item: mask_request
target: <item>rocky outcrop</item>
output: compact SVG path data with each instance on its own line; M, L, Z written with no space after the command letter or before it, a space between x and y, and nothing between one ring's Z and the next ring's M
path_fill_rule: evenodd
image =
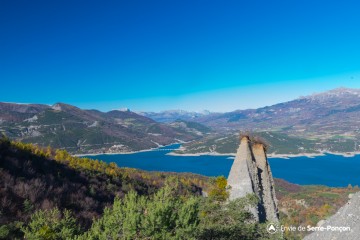
M253 213L256 220L260 222L270 221L274 222L278 222L278 211L273 179L269 164L267 160L266 152L266 148L262 142L252 142L248 136L243 136L241 139L233 165L232 165L228 179L229 193L230 201L239 198L244 197L248 194L255 194L260 200L257 207L248 209Z
M252 148L255 159L256 164L258 173L258 180L259 184L258 186L260 199L262 200L263 207L265 211L265 219L273 222L278 220L278 216L277 201L275 193L274 182L266 154L266 150L264 145L260 143L255 143Z
M327 239L336 240L356 240L360 239L360 192L350 196L351 198L346 205L339 209L339 211L328 219L324 221L323 220L319 222L317 227L312 228L313 233L305 237L304 240L329 240Z
M257 187L258 181L255 161L251 150L250 141L248 137L241 138L241 143L237 151L237 153L228 178L228 184L230 187L230 192L229 197L231 201L238 198L244 197L248 194L254 193L258 195ZM258 208L250 208L250 211L254 216L256 220L259 220Z

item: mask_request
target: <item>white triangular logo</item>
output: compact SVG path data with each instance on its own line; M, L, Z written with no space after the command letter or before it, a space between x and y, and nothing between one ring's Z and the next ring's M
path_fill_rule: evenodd
M270 225L269 229L267 230L272 231L276 231L275 227L273 226L275 225Z

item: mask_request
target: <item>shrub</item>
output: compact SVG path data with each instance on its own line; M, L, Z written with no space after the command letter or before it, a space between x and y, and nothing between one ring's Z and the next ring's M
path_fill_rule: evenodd
M215 183L213 187L210 191L209 193L209 197L214 199L215 200L220 201L224 201L228 199L229 195L228 191L226 191L227 184L227 180L224 176L220 176L215 179Z
M76 219L71 216L71 212L65 209L62 214L57 208L50 210L40 210L36 212L31 216L31 220L27 227L20 228L24 233L24 237L29 240L34 239L34 240L43 239L66 239L71 238L78 234L80 230L76 223Z
M191 197L186 200L181 200L176 193L177 189L171 185L166 185L161 189L151 198L140 196L134 191L129 192L123 200L116 197L112 208L106 208L102 217L94 222L90 230L77 239L193 239L197 227L199 223L198 213L199 205L199 201L197 197Z

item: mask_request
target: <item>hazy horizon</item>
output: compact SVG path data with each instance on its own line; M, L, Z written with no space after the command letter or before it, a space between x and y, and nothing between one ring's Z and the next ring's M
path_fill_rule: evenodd
M90 104L78 105L66 102L60 101L59 101L52 103L42 103L34 102L24 103L14 102L10 102L2 101L6 103L23 104L42 104L51 106L57 103L61 103L73 105L80 108L89 110L93 109L105 112L113 110L127 110L127 109L134 112L152 112L175 111L198 112L198 113L208 111L212 113L222 113L229 112L237 110L241 110L252 109L260 108L290 101L303 97L310 96L314 94L324 93L322 92L312 92L312 93L301 95L295 98L284 101L271 103L272 104L261 105L252 107L236 108L230 109L226 111L221 111L213 110L212 111L210 107L201 109L197 109L175 108L169 108L157 110L147 109L134 109L124 105L125 106L114 107L116 108L111 108L112 104L108 104L108 108L97 108L100 106L104 106L104 105L100 103L101 104L96 103L92 105ZM333 90L342 88L360 90L360 88L351 88L343 86L339 86L341 87L333 88L323 92L325 92ZM117 103L113 105L118 105Z

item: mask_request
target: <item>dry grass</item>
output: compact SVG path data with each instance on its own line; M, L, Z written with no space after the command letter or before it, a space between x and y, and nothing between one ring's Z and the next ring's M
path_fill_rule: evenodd
M255 136L254 134L249 131L243 131L245 132L240 132L239 137L240 135L240 142L243 138L247 138L251 143L252 145L261 144L266 152L270 145L264 138L263 138L259 136Z
M267 151L268 147L269 147L269 143L263 138L258 136L254 136L251 140L252 140L252 143L253 145L258 144L262 145L265 151Z
M240 132L239 136L240 138L240 142L243 138L247 138L249 141L251 139L252 135L250 131L243 131L245 132Z

